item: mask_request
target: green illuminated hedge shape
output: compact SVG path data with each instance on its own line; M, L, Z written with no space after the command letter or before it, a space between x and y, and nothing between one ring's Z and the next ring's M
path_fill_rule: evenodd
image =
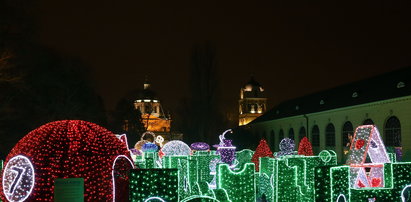
M151 197L158 197L163 199L167 201L178 201L178 169L136 169L130 171L130 201L144 201Z
M230 169L228 164L219 164L217 168L217 188L226 190L227 193L230 200L234 202L241 201L255 201L256 199L255 173L255 168L253 163L246 163L243 168L239 171L233 171Z
M367 201L370 199L374 199L377 201L402 201L402 197L406 197L409 201L409 190L405 189L410 187L411 183L411 162L405 163L388 163L384 164L384 175L385 187L355 188L350 188L350 166L321 167L317 168L315 174L315 201L335 201L344 199L347 201L355 202L363 201Z
M269 158L260 158L260 171L257 184L259 189L258 196L260 198L264 196L269 201L313 201L314 197L314 183L315 185L314 176L315 168L320 166L331 165L337 165L336 153L332 151L324 150L317 156L312 156L292 155L277 159Z

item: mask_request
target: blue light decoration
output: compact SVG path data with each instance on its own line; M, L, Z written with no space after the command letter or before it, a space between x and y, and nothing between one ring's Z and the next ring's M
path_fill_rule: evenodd
M145 152L154 152L158 151L158 146L156 144L149 142L150 143L145 143L142 147L142 151Z

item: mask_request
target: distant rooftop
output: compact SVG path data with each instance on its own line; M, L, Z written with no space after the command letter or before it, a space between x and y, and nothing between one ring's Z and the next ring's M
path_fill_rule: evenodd
M401 69L391 72L367 79L334 88L295 99L283 102L270 110L250 123L250 124L288 117L318 112L340 108L363 104L378 101L395 98L411 95L411 67Z
M242 91L244 93L244 97L247 98L261 98L265 97L264 90L263 86L258 83L254 78L255 77L251 76L250 80L243 86Z

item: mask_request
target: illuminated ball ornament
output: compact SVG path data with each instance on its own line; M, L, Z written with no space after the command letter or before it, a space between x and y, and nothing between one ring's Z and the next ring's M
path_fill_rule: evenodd
M104 128L92 123L76 120L66 120L48 123L31 132L20 140L7 156L1 182L2 191L1 196L4 201L31 201L35 200L44 201L53 201L54 193L54 180L57 178L84 178L84 197L85 201L107 201L126 199L128 194L124 189L128 187L128 170L133 167L130 158L130 153L127 148L125 143L121 142L113 133Z
M176 156L189 155L191 154L191 150L189 146L185 143L181 141L177 140L174 140L167 143L162 147L161 151L164 155L169 156Z
M293 140L289 138L285 138L281 140L279 147L280 147L280 151L277 154L277 156L284 156L291 155L295 154L294 149L295 145Z

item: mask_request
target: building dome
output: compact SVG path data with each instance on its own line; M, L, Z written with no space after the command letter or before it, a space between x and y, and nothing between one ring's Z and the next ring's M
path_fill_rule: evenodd
M264 93L264 89L263 86L258 83L254 78L253 76L252 76L249 81L245 84L241 90L241 97L250 98L256 98L265 97L263 91Z
M157 95L155 91L151 90L151 85L148 81L147 78L144 83L144 88L137 93L136 97L136 101L139 100L143 101L146 100L152 101L154 100L158 100L158 99Z
M244 85L244 91L256 91L263 92L264 90L262 86L256 81L255 81L254 77L251 77L249 81Z

